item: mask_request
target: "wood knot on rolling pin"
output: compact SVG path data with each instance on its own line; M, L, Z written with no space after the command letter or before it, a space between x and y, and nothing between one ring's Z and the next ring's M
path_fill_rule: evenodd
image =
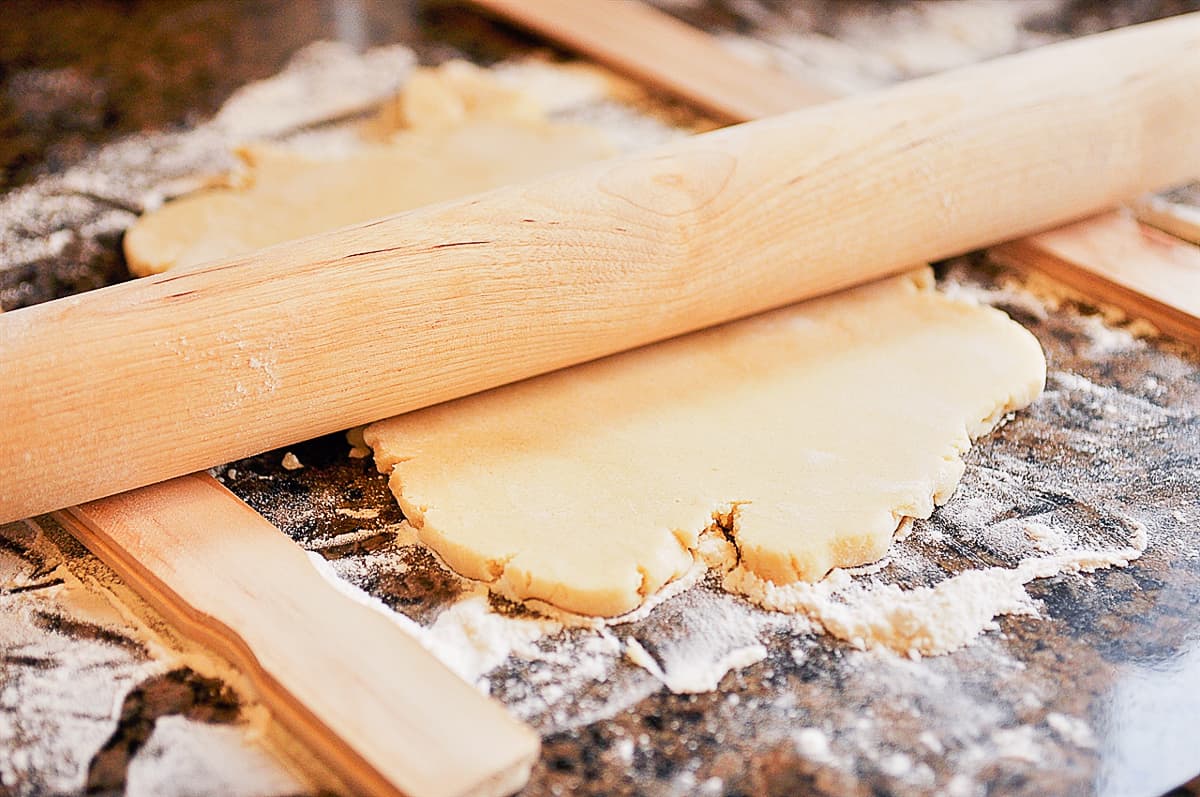
M677 217L700 210L717 198L729 183L736 167L736 159L727 152L699 149L624 161L616 165L599 180L598 187L605 194L625 201L640 209L666 217Z

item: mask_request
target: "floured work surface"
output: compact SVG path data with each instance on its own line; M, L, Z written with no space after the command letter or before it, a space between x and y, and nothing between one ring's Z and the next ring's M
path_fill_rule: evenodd
M1046 394L968 455L966 473L955 496L928 521L919 521L880 571L856 579L922 585L974 567L1010 567L1069 543L1119 549L1140 522L1150 537L1147 553L1127 568L1034 581L1027 588L1041 617L1009 616L973 645L945 656L914 661L882 651L863 651L703 583L666 601L645 618L603 630L557 628L502 602L481 597L432 559L401 523L384 481L365 460L349 460L339 435L291 449L300 469L286 470L279 451L222 468L222 480L346 579L423 626L433 648L544 733L545 752L526 794L549 794L554 787L602 793L638 788L712 788L712 792L864 794L875 788L899 794L976 793L983 782L1003 785L1007 793L1156 793L1194 774L1177 767L1192 751L1200 662L1200 434L1200 361L1193 352L1135 337L1072 300L1050 309L1011 272L960 262L949 269L942 284L999 305L1038 335L1051 366ZM18 762L90 767L99 780L124 730L106 726L104 708L65 723L53 707L90 683L83 675L114 673L117 685L158 684L178 663L107 608L93 594L76 592L75 575L102 596L107 588L102 566L75 548L60 554L5 527L5 615L25 629L6 632L6 743ZM155 709L132 709L145 728L158 726L146 749L164 757L155 764L136 756L132 779L160 784L173 759L203 769L202 739L220 739L224 764L262 783L315 789L270 769L239 729L254 712L184 672L192 696L154 721ZM718 692L675 695L643 667L629 662L632 639L674 688L705 688L714 673L762 659L721 679ZM40 705L18 695L45 694Z
M345 463L343 443L336 437L292 449L305 468L284 473L276 453L240 463L222 476L233 489L353 583L426 626L446 657L545 733L546 750L527 793L547 794L554 785L607 794L620 784L709 785L719 793L812 788L821 793L939 794L951 787L973 795L980 783L1004 784L1007 793L1152 793L1188 778L1200 675L1200 435L1200 360L1189 350L1132 336L1126 327L1109 325L1088 305L1055 298L1050 308L1013 273L959 261L945 274L943 285L1002 307L1036 334L1051 364L1046 394L967 455L967 470L955 496L928 521L918 521L879 571L854 578L914 587L977 568L1010 568L1072 546L1119 550L1144 526L1150 547L1128 568L1034 580L1027 587L1036 616L1007 616L973 645L948 655L914 661L883 651L861 652L786 615L764 612L709 581L668 600L642 619L603 630L558 629L493 598L492 607L527 620L506 628L486 618L484 599L434 561L400 522L381 476ZM662 680L629 662L631 639L658 665ZM762 661L721 678L719 690L694 696L668 690L710 687L713 676L761 657Z
M860 652L789 617L760 611L707 582L668 600L646 618L601 630L560 629L503 603L473 593L413 543L382 481L365 462L348 460L339 436L240 462L219 471L223 481L350 581L419 623L428 642L463 674L480 682L545 734L546 750L527 793L651 791L717 793L980 793L985 782L1008 793L1081 792L1154 793L1190 776L1197 694L1200 576L1198 550L1200 364L1195 353L1133 338L1071 302L1050 311L1011 274L958 263L945 282L1000 305L1034 331L1047 351L1051 374L1046 396L971 454L959 493L931 521L918 524L880 571L852 576L859 582L929 584L969 568L1017 566L1074 544L1120 552L1144 525L1150 549L1129 568L1031 582L1024 610L1039 610L1043 619L1010 615L973 647L916 663L885 652ZM290 773L253 739L262 712L227 690L237 679L178 652L128 615L134 600L96 561L53 532L41 538L25 527L3 528L4 612L0 776L19 793L82 793L86 775L99 788L125 783L133 794L170 794L188 785L224 793L316 792L322 782ZM63 217L92 201L99 219L79 235L102 234L132 217L103 202L105 183L61 179ZM193 160L173 165L183 173L226 145L208 130L192 136ZM127 145L145 147L170 152L167 136ZM670 692L710 688L719 680L720 691L695 696Z

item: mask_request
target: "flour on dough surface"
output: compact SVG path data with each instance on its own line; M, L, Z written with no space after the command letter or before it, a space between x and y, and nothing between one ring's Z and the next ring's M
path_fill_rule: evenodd
M905 517L926 517L950 496L962 473L962 453L1008 412L1029 404L1044 386L1045 362L1035 338L998 311L952 300L934 291L926 269L394 418L366 428L365 438L420 538L457 571L515 599L537 599L577 613L610 616L629 611L694 565L700 534L720 521L736 545L743 570L776 584L818 580L832 569L879 560Z

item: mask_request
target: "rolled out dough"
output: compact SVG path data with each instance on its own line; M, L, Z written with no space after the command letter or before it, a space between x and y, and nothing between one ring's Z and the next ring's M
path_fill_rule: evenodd
M739 551L741 568L777 584L819 579L831 569L879 560L904 517L926 517L951 494L963 471L962 453L1009 411L1031 403L1044 386L1045 360L1034 337L997 310L957 302L933 290L931 271L924 270L369 425L363 434L418 536L454 569L514 599L538 599L579 614L614 616L629 611L693 566L700 535L719 519Z

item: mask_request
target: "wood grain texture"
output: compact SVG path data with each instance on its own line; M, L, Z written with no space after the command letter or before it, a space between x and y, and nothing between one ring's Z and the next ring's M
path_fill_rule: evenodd
M247 257L131 282L0 316L0 419L0 522L86 501L786 304L1077 219L1200 172L1200 16L1192 15L1061 44L798 112L720 130L649 151L264 250Z
M701 33L665 14L634 0L473 0L476 4L506 16L557 41L732 120L746 121L826 99L823 90L764 66L733 57L715 38ZM1114 212L1052 232L1011 243L996 251L998 257L1012 263L1040 268L1094 297L1147 317L1170 335L1193 342L1200 340L1200 322L1194 305L1200 298L1195 264L1200 257L1200 249L1147 232ZM1151 196L1132 204L1140 219L1186 241L1200 243L1200 210ZM1085 138L1075 145L1089 151L1092 143ZM1147 120L1146 135L1155 135L1153 120ZM1058 75L1048 71L1049 82L1057 84ZM1110 165L1097 161L1097 169Z
M660 88L727 121L739 122L786 112L835 98L832 92L797 81L773 69L753 65L718 44L713 37L636 0L475 0L473 4L574 49L644 82Z
M191 475L56 513L57 518L181 631L230 660L252 681L278 720L313 750L358 793L456 797L510 794L523 785L540 746L535 734L450 671L390 619L344 595L323 577L296 544L208 475Z
M1151 321L1163 332L1200 346L1200 249L1144 224L1125 214L1114 212L993 248L992 254L999 261L1013 266L1043 271L1090 297L1111 302Z

